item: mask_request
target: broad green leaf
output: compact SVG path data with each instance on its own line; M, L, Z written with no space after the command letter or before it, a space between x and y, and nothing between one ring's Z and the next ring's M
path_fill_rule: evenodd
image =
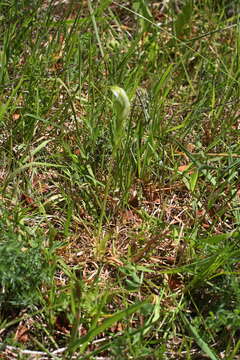
M190 186L190 190L193 192L194 192L197 182L199 173L198 170L194 171L190 176L189 182Z

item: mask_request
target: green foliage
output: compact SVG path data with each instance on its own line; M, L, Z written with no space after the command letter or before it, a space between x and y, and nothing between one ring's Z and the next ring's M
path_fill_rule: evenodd
M175 28L176 36L180 38L183 34L186 35L186 27L190 25L191 16L192 16L193 7L192 0L188 1L187 1L182 10L177 17L176 21L175 22ZM189 34L189 31L188 32Z
M1 323L0 340L12 345L44 352L46 357L91 358L95 357L176 359L213 358L225 357L234 360L239 348L239 226L240 222L239 191L240 144L239 139L239 5L237 1L155 1L141 0L114 2L109 0L89 1L10 1L0 1L0 281ZM19 333L24 322L31 333L26 344ZM19 358L26 356L19 348Z
M149 6L149 0L138 0L133 2L132 8L136 11L138 22L139 20L140 28L140 32L145 32L149 31L151 26L150 24L153 19Z
M0 285L1 289L0 298L1 306L2 310L6 310L15 307L19 308L30 305L36 305L39 301L40 296L39 295L40 287L47 279L48 269L42 246L43 239L42 238L31 233L30 229L26 226L13 220L9 220L10 215L6 212L1 212L0 229L1 234L0 247Z

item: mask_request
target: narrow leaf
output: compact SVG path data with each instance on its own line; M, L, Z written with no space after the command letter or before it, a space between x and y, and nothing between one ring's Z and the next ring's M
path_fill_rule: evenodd
M202 350L210 359L215 360L219 360L219 359L210 348L206 342L202 339L197 330L194 326L193 327L184 314L180 313L182 319L185 325L188 329L191 334L195 339L197 343Z
M131 315L137 311L147 303L145 302L140 302L142 303L137 303L124 310L120 311L116 313L112 316L104 321L103 323L98 326L96 326L88 332L89 333L78 340L74 343L72 349L75 351L77 347L87 342L89 342L96 336L102 332L109 328L115 323L122 320L127 318Z

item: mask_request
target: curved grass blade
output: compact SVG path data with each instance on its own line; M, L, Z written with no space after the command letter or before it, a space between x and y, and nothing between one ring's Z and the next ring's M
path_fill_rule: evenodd
M103 332L117 322L127 318L134 313L141 309L148 302L140 302L142 303L137 303L131 306L124 310L118 312L113 315L109 318L105 320L102 324L96 326L88 332L88 334L77 340L72 346L72 351L75 351L79 346L87 344L91 341L93 340L93 338L100 334L102 332Z

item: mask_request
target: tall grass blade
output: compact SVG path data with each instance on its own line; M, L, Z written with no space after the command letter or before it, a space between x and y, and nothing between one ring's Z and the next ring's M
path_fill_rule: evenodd
M196 328L192 325L191 324L183 313L180 313L180 315L186 327L192 336L193 336L197 343L204 353L205 354L212 360L220 360L220 358L216 356L214 352L212 351L208 345L201 337Z

